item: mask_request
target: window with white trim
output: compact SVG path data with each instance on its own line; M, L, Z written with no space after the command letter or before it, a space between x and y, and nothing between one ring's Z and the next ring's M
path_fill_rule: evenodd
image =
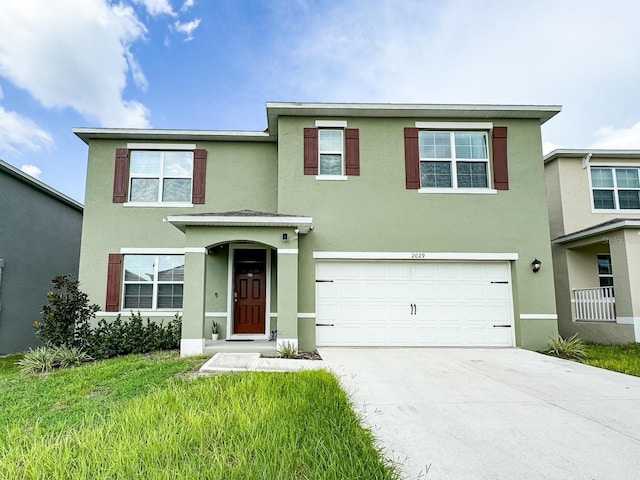
M321 128L318 133L319 175L333 175L340 176L344 175L344 130L340 129L335 129Z
M598 210L640 210L640 181L639 168L629 167L621 167L613 168L592 166L590 170L591 176L591 183L593 198L593 209Z
M161 151L151 150L147 151L133 150L130 155L129 202L191 202L192 196L193 161L193 151Z
M597 257L598 270L599 284L600 287L613 287L613 275L611 262L611 258L610 254L598 254Z
M480 188L484 189L489 188L489 168L488 137L486 132L474 131L420 131L418 135L419 143L420 171L420 188Z
M183 305L184 263L184 255L124 255L124 274L123 309L150 309L154 310L171 309L181 309Z

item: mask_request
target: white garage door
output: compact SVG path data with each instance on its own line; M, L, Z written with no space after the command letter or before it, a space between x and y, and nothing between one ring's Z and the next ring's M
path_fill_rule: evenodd
M512 346L514 342L512 299L509 262L420 262L328 261L316 263L316 340L318 346Z

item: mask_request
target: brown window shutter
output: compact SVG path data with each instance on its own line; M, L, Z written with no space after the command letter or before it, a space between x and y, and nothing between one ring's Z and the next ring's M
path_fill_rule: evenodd
M318 175L318 164L319 160L318 155L318 128L304 128L304 175Z
M418 128L410 128L408 127L404 129L405 151L405 162L406 184L406 189L420 189L420 168L419 153L418 132Z
M120 308L120 296L122 277L122 272L123 254L109 254L109 259L107 277L107 287L105 311L110 312L117 312Z
M507 137L507 127L495 127L494 125L492 135L493 170L494 178L494 188L498 190L509 190L508 175Z
M356 176L360 175L360 163L359 156L360 158L359 145L359 129L350 129L345 129L346 159L346 175Z
M205 204L206 175L207 149L195 149L194 152L193 177L193 187L192 204Z
M128 189L129 177L129 150L124 148L118 148L116 150L113 195L113 203L122 203L126 202Z

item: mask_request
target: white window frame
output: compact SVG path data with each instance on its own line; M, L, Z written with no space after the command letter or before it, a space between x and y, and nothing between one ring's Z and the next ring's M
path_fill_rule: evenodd
M347 127L347 121L339 120L316 120L315 125L318 129L318 172L320 172L320 157L321 153L330 154L334 154L341 153L341 175L334 175L320 174L316 176L316 180L343 181L348 180L348 176L345 175L346 164L345 139L344 131ZM340 152L334 151L321 151L320 146L320 131L332 130L341 131L342 139L342 149Z
M190 145L187 146L183 145L178 148L173 147L169 144L157 145L165 148L139 148L131 149L131 155L136 152L154 152L160 154L159 174L155 177L148 174L133 174L131 171L131 162L130 160L128 186L128 198L131 198L132 183L134 179L158 179L158 189L156 201L130 201L125 203L124 206L146 207L156 207L160 206L165 207L192 207L193 191L194 182L193 177L194 146ZM189 177L164 176L163 172L164 162L164 154L169 153L180 152L191 153L192 163L191 173ZM164 179L174 179L189 179L191 184L189 201L166 201L162 199L164 183ZM143 147L145 144L133 144L137 147Z
M620 164L612 165L608 164L590 163L588 170L588 180L591 211L593 213L617 213L621 212L640 213L640 209L622 209L619 207L619 203L617 181L617 177L615 173L615 169L637 169L640 177L640 165L635 163L633 164ZM614 194L614 209L603 209L595 208L594 197L594 190L613 190ZM607 169L612 170L613 183L613 187L594 187L592 181L592 168L601 169ZM640 188L624 188L621 190L640 190Z
M599 286L603 287L602 286L600 281L601 278L611 278L612 280L611 285L607 286L608 287L614 287L613 277L614 279L613 271L612 262L610 253L600 253L596 255L597 263L597 270L599 282ZM599 263L600 257L608 257L609 265L611 269L611 274L601 274L599 270Z
M125 254L122 265L122 276L121 307L121 311L137 310L163 311L170 311L168 312L182 311L184 307L184 277L182 282L170 281L159 281L158 276L159 257L166 256L182 256L185 261L186 259L184 254L168 253L153 254L137 253ZM125 266L127 257L139 257L137 256L154 257L154 263L153 280L150 282L126 281L126 270ZM127 285L137 285L140 284L152 284L152 307L125 307L125 294ZM183 285L183 307L158 308L158 285L167 285L165 284L178 285Z
M451 187L423 187L421 183L418 193L438 193L493 194L497 194L497 189L491 188L492 170L492 153L489 140L489 134L492 128L492 123L467 123L445 122L436 123L420 122L416 122L416 127L420 129L418 134L420 139L420 133L425 132L449 133L450 139L451 157L447 159L431 158L427 158L419 157L420 184L422 180L421 169L422 162L447 162L451 163ZM487 151L487 159L459 159L456 157L455 144L455 133L482 133L485 139L485 143ZM457 162L470 163L485 163L486 167L487 183L487 187L457 187L458 179Z

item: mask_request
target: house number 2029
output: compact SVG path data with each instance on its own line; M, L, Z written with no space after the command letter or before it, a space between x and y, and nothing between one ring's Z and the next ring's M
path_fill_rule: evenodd
M414 259L422 259L426 258L426 253L411 253L411 258Z

